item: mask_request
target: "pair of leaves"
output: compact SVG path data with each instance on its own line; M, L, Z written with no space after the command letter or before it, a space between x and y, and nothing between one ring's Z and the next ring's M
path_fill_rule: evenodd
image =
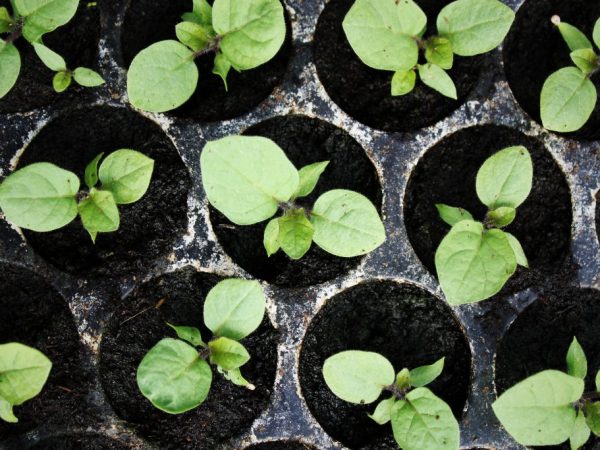
M267 138L243 136L231 136L206 144L200 158L203 185L210 203L230 220L239 225L249 225L261 222L274 216L281 205L311 193L327 164L323 162L312 164L298 171L277 144ZM292 258L298 258L305 254L312 241L328 252L337 256L350 257L365 254L380 246L385 239L385 231L376 209L367 198L353 191L341 190L331 190L320 196L310 212L294 207L282 217L268 223L263 241L269 255L281 248Z
M210 349L210 363L215 364L220 372L233 383L251 389L255 389L241 374L239 368L251 358L248 352L238 341L246 337L258 328L263 319L266 306L264 294L258 282L239 279L228 279L220 282L208 293L204 305L204 322L216 337L205 344L198 328L186 326L172 326L180 339L165 338L153 347L144 357L138 368L137 375L137 384L143 395L150 400L155 407L170 414L179 414L199 406L207 397L212 381L212 371L209 364L195 348L199 346Z

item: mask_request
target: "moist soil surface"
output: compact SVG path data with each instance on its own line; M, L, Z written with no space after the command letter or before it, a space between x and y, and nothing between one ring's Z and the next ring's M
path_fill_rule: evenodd
M166 323L199 327L203 336L208 337L212 334L203 324L202 315L204 299L209 291L220 280L216 276L197 272L190 268L159 277L143 285L124 300L115 303L114 314L105 332L101 348L100 374L103 388L116 413L144 436L164 449L214 449L224 442L248 429L254 420L267 406L273 389L276 367L278 334L266 318L257 331L242 341L252 358L242 369L243 376L255 385L257 390L251 391L228 382L215 369L211 388L208 398L200 407L180 415L171 415L158 410L140 393L136 383L136 370L144 355L163 338L176 336ZM165 303L158 308L154 307L161 298ZM130 318L150 307L150 309L134 318Z
M457 132L444 139L426 152L413 171L408 183L405 198L405 223L409 239L420 260L431 273L435 274L434 254L439 244L450 228L439 216L435 204L442 203L467 209L476 220L483 220L487 209L476 196L475 181L477 171L488 157L505 147L523 145L529 150L534 164L534 174L532 190L528 198L517 210L516 220L505 230L519 238L529 262L530 269L518 268L516 273L506 286L504 291L514 291L537 284L541 284L552 276L556 282L567 283L574 273L569 256L572 218L570 192L564 176L557 164L541 142L509 128L494 125L472 127Z
M0 100L0 113L25 112L60 101L71 100L84 101L92 98L91 94L95 88L87 88L79 87L74 81L67 91L59 94L54 91L52 84L54 72L46 67L37 56L31 44L22 37L15 42L21 57L21 68L19 77L15 85L7 95ZM51 33L44 35L44 44L61 55L66 61L68 68L72 70L80 66L87 67L98 71L96 60L97 56L100 32L100 9L105 0L99 0L96 5L92 5L87 1L80 1L77 13L70 22ZM0 6L5 7L12 11L9 0L0 0Z
M112 276L145 271L154 260L168 253L177 238L184 234L187 226L187 197L191 184L189 173L170 140L156 124L127 109L108 107L93 107L73 110L58 117L45 126L27 147L19 161L18 168L37 162L51 162L78 175L83 189L87 189L83 181L85 167L97 154L104 152L105 156L120 148L130 148L143 153L155 160L154 171L149 189L141 200L129 205L119 205L120 227L115 233L99 233L95 246L78 218L64 228L46 233L40 233L24 230L25 236L37 253L62 270L82 276Z
M364 64L353 51L342 28L342 21L355 0L330 0L319 18L314 39L315 62L319 77L332 100L355 119L369 126L386 131L413 131L433 124L447 116L463 104L475 86L480 75L488 64L488 58L484 56L465 58L455 56L454 65L449 72L457 87L458 100L447 98L418 81L415 90L404 96L391 96L391 81L393 72L373 69ZM428 16L428 27L425 38L436 33L435 23L438 13L451 0L419 0L418 3Z
M444 372L429 387L450 405L456 417L460 420L467 396L471 377L471 358L467 341L458 323L445 303L425 291L410 285L401 285L391 282L370 282L353 287L329 300L309 326L300 355L300 382L303 394L312 413L328 434L352 449L397 449L390 426L379 426L366 415L374 410L376 403L368 405L355 405L343 401L334 396L327 387L322 376L322 367L325 359L341 351L350 350L364 350L378 352L388 358L397 372L406 367L410 369L435 362L442 357L446 357Z
M570 58L570 51L559 31L551 22L552 15L559 15L562 21L578 27L591 40L594 25L600 14L600 2L585 0L527 0L519 9L514 23L504 45L504 59L506 75L510 86L519 104L533 119L541 123L540 116L540 94L544 83L548 76L561 68L574 65ZM600 103L599 101L590 119L584 127L572 135L576 138L595 140L600 138ZM592 78L596 88L600 88L600 76L597 72Z
M282 47L273 59L257 68L239 73L232 69L227 78L228 90L219 76L212 73L214 58L214 53L207 54L196 59L199 75L198 87L189 101L171 113L177 116L205 121L213 121L229 119L250 111L270 95L275 87L279 84L286 71L291 51L291 28L286 16L287 28L287 37ZM159 41L176 39L175 26L182 21L181 15L192 10L192 0L171 0L167 2L158 2L154 0L132 0L126 15L124 23L122 40L123 66L127 69L136 55L142 50Z
M287 156L298 169L308 164L327 160L331 161L310 196L298 199L295 203L309 211L319 196L332 189L346 189L358 192L368 197L379 210L381 203L381 188L375 168L360 145L346 132L323 121L302 116L284 116L271 119L245 130L244 134L263 136L271 139L283 149ZM214 208L210 207L210 215L213 228L222 246L235 262L254 276L281 286L305 286L320 283L334 278L349 271L359 264L361 257L347 258L340 258L327 253L314 244L309 251L302 259L294 261L289 258L281 251L268 258L263 242L264 229L267 222L263 222L250 226L236 226Z
M18 435L39 426L44 426L51 430L57 427L74 426L83 426L90 417L82 406L89 389L89 375L82 365L83 351L71 312L63 299L45 280L25 268L0 263L0 286L2 293L0 297L0 344L18 342L41 351L52 361L52 368L47 382L39 395L14 409L15 414L20 421L16 424L8 424L0 420L0 448L4 438Z
M80 435L70 435L50 437L41 441L29 449L31 450L128 450L130 447L115 440L104 436L92 434L82 434Z
M251 446L246 448L245 450L316 450L315 447L309 445L304 443L291 441L275 441L273 442L269 442L257 444Z
M586 392L595 391L594 378L600 366L600 323L597 319L600 315L600 294L597 290L572 288L540 294L536 301L522 312L511 326L498 346L496 361L496 386L499 395L520 381L543 370L552 369L566 371L566 354L573 337L577 337L586 355L588 362L588 375L586 379ZM593 436L583 450L600 450L600 439ZM561 446L539 448L567 450L570 448L568 443Z

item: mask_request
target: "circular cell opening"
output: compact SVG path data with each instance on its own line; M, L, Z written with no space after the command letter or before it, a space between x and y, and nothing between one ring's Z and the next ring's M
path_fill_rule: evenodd
M534 303L527 307L513 323L499 344L496 359L496 386L499 395L520 381L543 370L550 369L566 371L566 354L574 336L578 339L587 357L589 370L586 380L586 391L595 391L594 379L597 371L600 367L600 324L597 319L600 314L600 293L593 289L572 288L540 294ZM600 439L593 437L583 449L589 450L600 448ZM567 443L561 446L542 448L566 450L571 449Z
M83 179L85 167L98 153L105 152L105 156L118 149L129 148L142 152L155 160L154 171L149 189L141 200L133 204L120 206L120 228L117 232L99 234L94 245L78 218L66 227L47 233L40 233L24 230L25 236L37 253L62 270L82 276L112 276L146 270L153 260L165 255L172 247L177 237L183 234L187 225L187 198L191 183L189 174L172 142L156 124L127 109L102 106L74 110L61 115L45 126L26 148L19 161L17 169L36 162L50 162L78 174L83 190L85 186Z
M427 87L420 80L413 92L404 96L391 97L391 80L393 72L375 70L364 64L353 51L348 42L342 27L344 18L354 2L353 0L331 0L326 6L318 20L314 41L315 62L319 77L332 100L345 111L359 121L372 127L388 131L413 131L433 124L447 116L463 104L475 86L482 70L488 65L486 56L479 56L467 58L455 57L454 66L449 72L457 87L458 100L447 98ZM428 19L427 36L436 33L435 23L437 15L451 0L419 0L419 6L426 12Z
M570 51L559 31L551 22L552 15L559 15L563 21L578 27L591 39L593 28L596 20L600 15L600 3L586 0L526 0L517 12L516 19L506 40L504 47L504 62L506 74L509 84L519 104L533 119L541 123L540 114L540 95L545 79L560 68L574 65L570 58ZM573 134L573 137L594 140L600 138L600 103L596 108L587 124L580 130ZM591 78L597 88L600 87L600 77L597 73Z
M291 440L289 441L276 441L260 443L249 446L244 450L316 450L316 448L308 444L298 441Z
M14 409L15 414L20 421L14 425L0 420L0 436L5 437L23 433L43 424L49 428L68 425L81 426L85 423L86 408L82 404L88 395L89 383L89 375L82 367L83 351L72 315L67 305L57 291L36 274L24 268L0 263L0 287L2 291L0 298L0 343L18 342L37 349L43 353L51 360L53 365L47 382L39 395Z
M137 367L148 350L164 337L174 337L174 333L165 323L199 327L203 336L211 336L210 332L203 324L203 302L208 292L220 279L214 275L199 273L190 268L159 277L139 287L125 301L116 303L113 315L105 331L101 347L100 373L102 386L117 414L148 439L165 448L214 449L222 443L246 430L267 405L273 388L276 368L278 334L266 318L257 331L242 341L252 358L242 369L243 376L256 386L256 390L251 391L228 382L215 370L211 389L207 400L197 408L181 415L171 415L158 410L139 392L136 381ZM154 308L161 299L165 302L158 308Z
M0 100L0 113L22 112L48 105L52 103L77 97L78 101L86 98L90 98L94 88L82 88L73 83L68 90L60 94L55 92L52 85L54 73L44 65L36 54L31 44L21 37L15 43L21 57L21 68L19 77L16 84L7 95ZM70 70L82 66L98 70L97 60L100 32L100 9L104 1L100 0L96 3L84 1L80 2L77 13L70 22L51 33L44 35L44 44L60 54L65 60ZM9 0L0 0L0 7L5 7L12 11Z
M325 384L322 374L322 367L325 360L332 355L345 350L366 350L380 353L389 359L397 372L406 367L410 369L437 361L440 357L445 357L445 368L441 376L429 386L433 391L450 405L456 417L460 420L467 396L471 375L471 357L468 344L459 324L446 304L434 296L417 287L389 282L372 282L355 286L330 299L313 320L307 331L301 351L299 372L302 391L311 412L327 433L352 449L397 449L390 426L379 426L366 415L374 410L376 403L369 405L354 405L343 401L334 396Z
M345 131L321 120L300 116L281 116L263 122L246 130L243 134L263 136L271 139L283 149L287 156L298 169L314 162L329 160L329 164L312 194L296 201L301 206L310 209L320 195L332 189L346 189L356 191L366 196L380 210L381 200L381 188L375 168L362 147ZM334 278L349 271L358 265L362 257L342 258L326 253L314 244L306 255L300 260L291 260L281 251L268 258L263 242L265 222L249 226L236 226L214 208L210 207L210 215L213 228L222 246L235 262L254 276L281 286L304 286L317 284Z
M214 58L212 52L195 60L199 70L198 87L189 101L171 113L177 116L205 121L215 121L233 118L250 111L270 95L275 87L279 84L286 71L291 51L291 27L286 13L287 37L282 47L272 60L252 70L240 72L231 70L228 76L228 91L219 76L212 74ZM175 39L175 25L182 21L181 15L192 10L191 0L172 0L168 2L157 2L153 0L132 0L123 24L122 47L123 66L129 67L134 57L142 50L158 41Z
M562 270L566 282L574 273L570 264L570 243L572 216L570 191L561 169L541 142L507 127L486 125L467 128L459 131L442 140L426 152L413 171L408 183L404 203L405 222L409 239L418 257L431 273L435 273L434 255L439 244L450 228L439 216L435 204L440 203L466 208L478 220L482 220L487 209L478 199L475 188L476 173L487 158L505 147L523 145L530 151L534 166L534 176L532 190L528 198L517 210L517 218L506 230L519 239L529 260L530 269L519 268L509 283L512 289L523 288L542 281Z
M78 450L82 449L89 450L125 450L131 448L127 445L109 437L91 433L80 434L53 436L42 440L29 448L32 450Z

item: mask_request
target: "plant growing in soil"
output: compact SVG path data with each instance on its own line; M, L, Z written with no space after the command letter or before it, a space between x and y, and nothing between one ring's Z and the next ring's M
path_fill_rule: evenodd
M499 291L516 270L518 264L528 268L528 262L522 247L517 238L502 229L512 223L516 216L516 208L523 203L531 191L533 174L532 160L526 148L521 146L516 146L501 150L486 160L478 171L476 179L476 189L479 200L489 208L483 222L475 221L470 213L462 208L440 204L436 205L442 219L452 227L440 244L435 254L435 264L440 284L448 302L454 305L476 302L489 298Z
M509 30L515 16L513 11L498 0L457 0L444 7L437 16L437 34L424 38L427 27L427 17L414 0L356 0L343 21L343 28L351 47L364 64L375 69L394 72L391 83L391 95L396 96L408 94L414 89L418 75L424 84L447 97L457 100L457 91L454 83L446 71L453 67L454 56L473 56L491 51L502 42ZM424 62L420 63L420 52L424 54Z
M128 149L120 149L110 154L100 163L104 153L97 155L85 169L85 180L88 190L80 190L80 181L76 174L58 167L50 163L34 163L16 171L7 177L0 185L0 208L8 220L19 227L40 232L52 231L67 225L79 215L83 225L95 243L97 234L116 231L121 223L118 205L131 204L142 198L149 186L155 161L139 152Z
M215 0L212 8L206 0L193 0L193 11L183 14L182 21L176 26L175 31L178 41L168 40L158 42L141 51L133 60L129 69L127 82L129 99L134 106L151 112L162 112L174 109L186 102L196 90L199 76L195 59L210 52L215 54L213 73L221 77L227 90L227 76L231 68L237 71L250 70L270 61L277 53L285 40L286 29L283 8L279 0Z
M18 38L23 37L33 46L36 53L45 66L54 71L53 86L56 92L63 92L69 87L73 80L81 86L92 87L102 85L104 81L100 75L91 69L83 67L78 67L73 70L69 69L63 57L43 44L43 36L68 23L74 16L78 8L79 0L11 0L12 15L6 7L0 7L0 36L7 36L0 39L0 98L4 97L16 83L20 72L21 64L20 54L14 43Z
M404 368L396 374L392 365L387 359L378 353L362 351L344 351L328 358L323 365L323 376L329 388L336 396L345 401L357 404L369 404L377 401L385 390L392 396L379 402L370 418L381 425L391 422L394 437L400 448L407 450L457 450L459 446L459 426L449 406L426 387L442 373L444 365L444 357L431 365L419 367L411 370Z
M590 117L595 107L597 100L597 91L593 83L590 79L600 66L600 57L596 54L593 43L578 29L572 25L561 21L560 16L553 16L551 20L558 29L570 50L570 57L574 66L562 68L552 74L546 79L541 92L540 100L541 118L544 127L550 130L562 132L570 132L575 131L583 127ZM600 18L595 24L592 37L595 44L600 48Z
M202 404L208 395L212 381L212 370L210 364L216 366L218 372L234 384L253 390L256 388L241 375L240 368L249 361L250 355L244 346L239 342L257 329L263 319L265 311L265 298L260 284L256 281L237 279L228 279L220 282L208 293L204 305L204 323L213 334L211 340L204 342L199 329L194 327L168 325L174 329L179 339L164 338L145 355L137 370L137 383L141 392L156 408L171 414L179 414L195 408Z
M525 379L503 393L492 405L496 415L509 434L520 444L536 446L557 445L569 440L572 450L577 450L587 442L592 432L600 437L600 371L595 375L595 391L584 393L584 380L587 376L588 366L585 353L575 337L568 350L566 358L567 372L555 370L545 370Z
M309 211L296 203L297 199L308 196L314 189L321 175L328 165L328 161L314 163L297 170L279 146L271 140L263 137L241 136L230 136L207 144L201 155L201 168L203 183L209 202L232 222L238 225L251 225L270 219L281 209L284 214L267 222L264 234L264 245L269 257L280 249L292 259L300 259L310 248L313 241L325 251L340 257L352 257L368 253L381 245L385 239L385 231L377 210L367 198L353 191L338 189L329 191L321 195Z
M0 345L0 419L10 423L17 423L18 419L13 412L13 407L18 406L38 395L41 391L48 378L52 365L51 361L42 353L35 349L19 343L9 343Z

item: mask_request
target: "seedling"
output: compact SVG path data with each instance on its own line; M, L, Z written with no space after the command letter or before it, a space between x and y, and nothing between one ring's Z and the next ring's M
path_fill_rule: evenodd
M174 109L186 102L196 90L199 76L195 59L210 52L215 54L213 73L221 77L227 90L227 76L231 68L237 71L250 70L270 61L277 53L285 40L286 29L283 8L279 0L215 0L212 8L206 0L193 0L193 11L182 15L182 21L174 29L178 40L167 40L158 42L141 51L132 61L128 74L128 94L131 103L138 108L154 112L162 112Z
M592 432L600 437L600 371L596 374L595 383L596 391L584 393L584 380L587 376L588 366L585 353L575 337L570 346L566 357L567 373L556 370L545 370L527 378L506 391L493 404L493 410L504 427L517 442L523 445L539 446L558 445L568 440L572 450L577 450L587 442Z
M454 56L473 56L491 51L501 43L508 32L515 16L513 11L498 0L457 0L444 7L437 17L437 34L424 38L427 27L427 16L413 0L356 0L343 21L343 28L351 47L364 64L375 69L394 72L391 82L391 96L406 95L414 89L418 73L424 84L447 97L457 100L457 91L454 83L446 71L453 67ZM425 63L420 63L420 53L424 54Z
M328 165L328 161L314 163L297 170L277 144L265 137L230 136L205 145L200 159L203 183L209 202L232 222L238 225L251 225L270 219L281 209L284 214L269 221L264 231L264 245L269 257L280 249L293 259L300 259L310 248L313 241L325 251L340 257L352 257L368 253L381 245L385 239L385 231L376 209L366 197L353 191L338 189L326 192L317 199L311 211L296 203L297 199L307 196L313 191L321 175Z
M67 225L79 215L83 225L95 243L97 234L116 231L120 224L120 217L117 205L130 204L138 201L147 191L153 171L154 161L141 153L128 149L121 149L110 154L99 164L104 154L100 152L86 168L84 177L88 190L80 190L80 181L76 174L58 167L50 163L35 163L18 170L7 177L0 185L0 206L6 218L16 226L40 232L52 231Z
M595 107L597 99L597 90L590 78L600 68L600 57L596 53L593 45L583 32L568 23L562 22L559 16L553 16L551 20L558 29L570 50L570 57L575 66L562 68L550 75L546 80L542 89L540 98L541 118L544 127L550 130L561 132L570 132L575 131L583 127L590 117ZM593 32L593 42L600 48L600 18L595 24Z
M13 407L18 406L35 397L40 393L48 378L52 365L51 361L42 353L35 349L19 343L9 343L0 345L0 419L10 423L17 423L18 419L13 412Z
M56 92L63 92L69 87L73 80L80 85L86 87L100 86L104 81L100 75L91 69L83 67L78 67L73 70L69 69L63 57L43 44L43 36L68 23L74 16L78 8L79 0L11 0L12 15L6 7L0 7L0 48L0 98L4 97L16 83L20 72L21 64L20 54L14 43L18 38L23 37L33 46L36 53L45 66L54 71L53 86Z
M412 370L405 368L396 374L392 365L387 359L378 353L362 351L344 351L328 358L323 365L323 376L329 388L336 396L345 401L357 404L369 404L378 400L384 391L392 395L379 402L370 418L381 425L391 422L394 437L401 450L459 450L459 426L449 406L425 386L432 382L442 373L444 365L444 357L431 365L419 367Z
M169 324L180 339L164 338L145 355L137 370L137 383L141 392L156 408L171 414L179 414L195 408L202 404L208 395L212 381L212 373L211 364L215 366L218 372L233 384L255 390L254 386L241 376L240 367L249 361L250 355L244 346L239 342L257 329L263 319L265 311L265 297L259 282L239 279L228 279L220 282L208 293L204 306L204 323L214 334L209 342L204 341L198 328L187 326L175 326Z
M440 284L449 303L455 305L476 302L489 298L499 291L516 270L517 264L528 268L528 262L522 247L517 238L502 229L512 223L516 216L516 208L523 203L531 191L533 174L532 160L526 148L518 146L504 149L493 155L485 161L479 170L476 179L476 191L480 201L488 207L488 211L483 222L475 221L470 213L464 209L442 204L436 205L442 219L452 227L440 244L435 254L435 264Z

